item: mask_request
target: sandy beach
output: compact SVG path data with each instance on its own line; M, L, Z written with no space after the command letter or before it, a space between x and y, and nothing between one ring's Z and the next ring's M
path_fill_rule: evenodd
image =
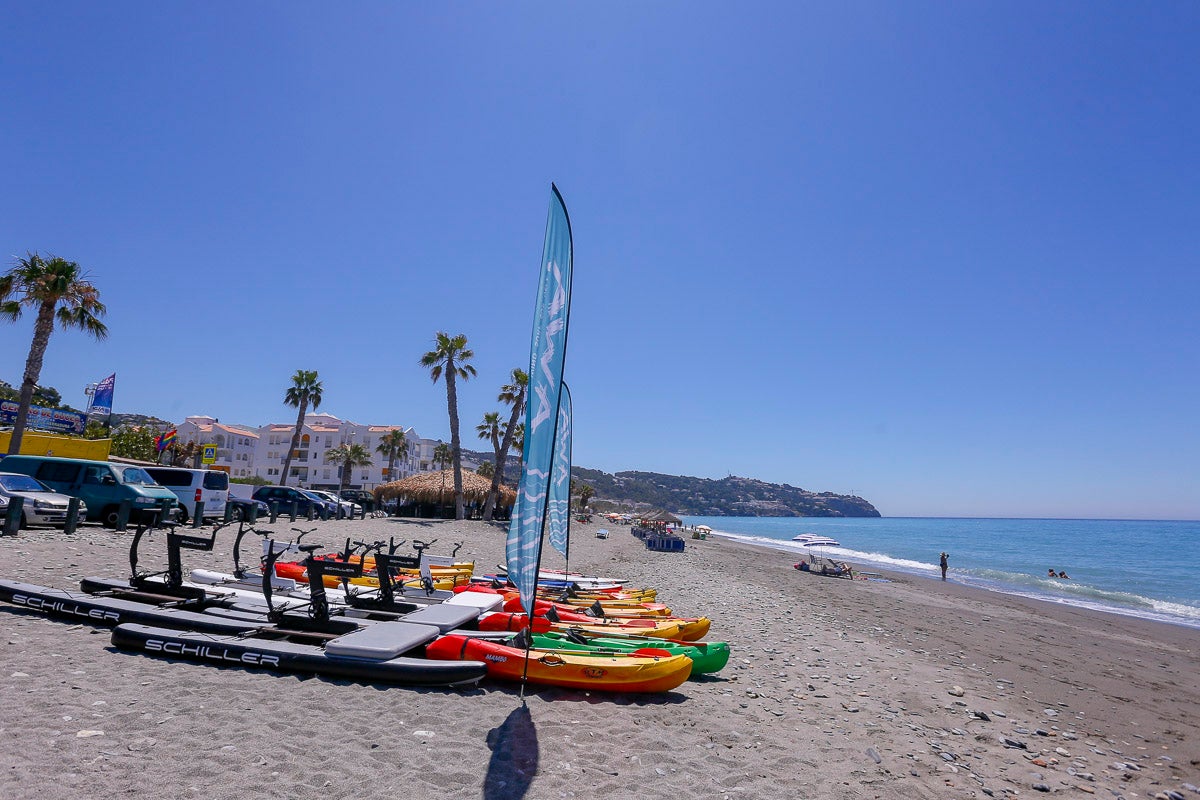
M469 690L420 690L175 662L114 650L107 630L65 623L6 606L0 620L0 796L7 800L110 797L285 798L634 798L648 793L699 798L957 798L1041 794L1135 798L1200 797L1200 759L1199 631L1003 596L938 581L889 574L889 582L832 579L797 572L789 555L718 539L688 540L685 553L651 553L622 526L575 525L571 568L652 586L678 614L711 616L710 639L730 641L735 651L726 670L664 695L634 697L530 687L522 704L517 686L488 682ZM73 535L35 530L0 539L1 577L72 589L85 575L127 576L129 536L90 526ZM438 539L430 553L446 554L454 541L482 572L503 561L504 529L481 523L373 519L326 523L309 539L335 546L345 539ZM229 570L232 537L223 532L213 553L185 553L185 566ZM160 537L142 548L146 568L163 568L165 548ZM547 548L543 566L561 567L557 554ZM613 530L607 541L593 537L598 526Z

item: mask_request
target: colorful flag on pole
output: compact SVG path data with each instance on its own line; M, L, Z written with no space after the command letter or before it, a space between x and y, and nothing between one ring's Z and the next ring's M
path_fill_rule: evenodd
M91 415L107 416L112 414L114 388L115 384L115 372L98 383L92 396L87 413Z
M155 445L158 452L164 451L177 437L177 430L173 428L164 432L155 438Z
M554 549L563 555L564 559L569 559L570 506L570 479L572 452L572 406L569 388L564 381L560 400L551 480L549 490L548 522L547 526L549 542Z
M525 424L524 465L519 484L518 495L506 542L506 564L509 578L519 590L522 607L532 612L549 496L549 486L554 455L569 314L573 256L570 223L564 201L554 185L547 220L531 344L528 395Z

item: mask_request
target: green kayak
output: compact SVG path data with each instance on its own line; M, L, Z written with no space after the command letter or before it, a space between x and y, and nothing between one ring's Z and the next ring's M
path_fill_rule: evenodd
M554 631L533 634L533 646L537 648L597 652L628 652L648 648L668 651L673 655L686 655L693 660L692 676L715 673L726 665L730 656L730 646L724 642L682 642L633 636L594 635L575 629L564 632Z

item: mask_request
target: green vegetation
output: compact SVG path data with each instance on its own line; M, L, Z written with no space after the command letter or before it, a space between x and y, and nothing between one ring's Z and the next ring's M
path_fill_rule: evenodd
M372 456L361 443L350 443L341 445L326 452L325 459L326 463L340 464L341 473L340 490L348 489L354 467L371 465L373 461Z
M497 400L510 407L510 415L501 440L499 449L495 457L495 468L492 475L492 484L483 512L483 521L491 521L508 459L509 450L517 440L519 432L523 432L523 426L518 422L525 409L528 384L528 375L522 369L514 368L510 374L510 382L502 386ZM523 437L519 450L523 450Z
M278 485L286 485L293 456L299 448L302 427L309 405L315 410L321 405L323 388L316 371L297 370L292 377L292 384L286 391L284 400L285 404L298 408L298 414L290 446L286 455Z
M395 463L397 459L407 457L409 449L409 443L403 430L396 429L391 431L383 437L376 448L376 452L388 456L388 465L387 469L388 481L396 481L395 470Z
M265 478L255 475L244 477L229 479L231 483L245 484L257 486L270 485L271 482Z
M575 467L571 473L595 487L597 508L602 500L607 508L653 507L691 516L854 517L879 517L879 512L863 498L826 492L816 493L785 484L772 484L757 480L732 476L718 480L635 471L608 474L601 471Z
M446 383L447 403L451 433L451 454L453 466L456 519L464 519L464 503L462 487L461 445L457 401L457 380L465 381L476 374L476 369L469 363L475 354L467 346L467 338L463 333L452 337L440 330L435 337L435 349L427 352L420 358L420 364L430 370L431 379L435 384L444 374Z
M51 335L56 325L65 328L78 328L99 341L107 336L107 327L100 320L107 308L99 299L99 290L85 279L85 274L77 263L53 256L44 259L36 253L30 253L24 258L18 258L13 268L0 277L0 315L15 322L27 307L36 309L34 330L18 399L19 406L10 441L9 454L19 453L27 421Z
M147 461L155 461L158 454L154 441L159 432L148 426L124 426L113 432L110 454L119 457Z

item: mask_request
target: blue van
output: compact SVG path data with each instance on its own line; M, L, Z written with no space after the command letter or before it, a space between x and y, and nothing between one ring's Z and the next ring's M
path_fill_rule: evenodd
M132 503L131 522L149 521L153 512L162 512L163 519L171 519L178 515L177 498L171 491L157 484L142 467L109 462L46 456L18 455L5 456L1 462L3 471L28 475L45 484L55 491L79 498L86 504L88 521L99 521L110 526L116 526L121 502L127 499Z

